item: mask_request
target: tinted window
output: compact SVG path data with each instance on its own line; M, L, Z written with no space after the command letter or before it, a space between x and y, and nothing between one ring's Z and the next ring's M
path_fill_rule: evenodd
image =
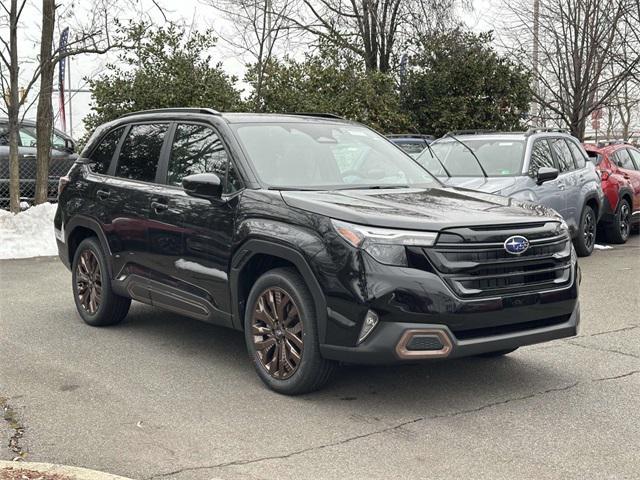
M629 153L627 149L622 149L615 152L616 162L619 167L626 169L634 170L635 168L633 162Z
M5 146L9 145L9 133L8 124L0 124L0 146Z
M639 151L632 149L628 149L629 152L635 164L636 170L640 170L640 151Z
M227 174L227 168L229 163L227 153L220 138L212 128L201 125L179 124L176 129L172 147L167 176L167 184L179 186L185 176L201 173L216 173L224 183ZM225 192L235 191L237 187L237 178L234 171L233 180L226 183Z
M566 142L564 139L559 138L557 139L552 139L551 143L556 155L559 171L562 172L573 170L575 167L572 155Z
M546 140L536 140L533 145L531 153L531 157L529 167L529 174L532 178L536 176L540 167L548 167L555 168L550 147Z
M94 150L89 158L94 162L90 167L93 172L102 174L106 174L115 152L119 141L125 127L121 127L108 133Z
M586 160L582 151L578 145L572 141L566 141L572 154L575 162L576 167L579 169L584 167L586 163Z
M120 177L149 182L153 182L155 178L156 170L165 135L168 128L168 124L144 124L132 126L122 146L117 167L116 175Z

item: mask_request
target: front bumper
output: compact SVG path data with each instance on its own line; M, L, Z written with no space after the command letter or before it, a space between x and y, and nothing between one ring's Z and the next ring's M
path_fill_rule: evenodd
M404 322L383 322L375 328L377 332L359 346L351 347L328 345L320 345L322 356L332 360L360 364L391 364L436 358L457 358L502 350L512 349L522 346L545 342L576 335L580 321L579 303L576 303L574 310L568 317L564 316L542 322L532 328L526 323L513 325L513 331L491 335L460 339L444 324L420 324ZM412 350L410 355L406 355L407 332L424 333L431 336L440 336L443 349L425 350L421 352L432 352L422 355L413 353L421 350Z

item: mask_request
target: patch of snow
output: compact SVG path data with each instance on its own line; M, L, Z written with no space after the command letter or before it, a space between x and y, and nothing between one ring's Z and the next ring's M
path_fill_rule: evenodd
M190 261L183 259L178 260L173 263L177 268L191 271L196 273L200 273L205 275L214 277L223 280L227 280L227 274L221 270L204 266L198 263Z
M57 255L57 245L55 240L53 222L56 206L50 203L45 203L30 208L17 214L13 214L5 210L0 209L0 259L27 258L41 256L52 256Z
M613 249L613 247L608 245L604 245L596 244L594 245L594 249L599 250L604 250Z

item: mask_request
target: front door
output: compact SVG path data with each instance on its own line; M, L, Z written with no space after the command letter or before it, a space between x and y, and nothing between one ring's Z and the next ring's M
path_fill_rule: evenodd
M163 169L162 180L166 185L160 188L153 197L151 214L154 221L150 233L150 244L155 263L166 277L167 291L161 294L152 292L153 304L164 302L164 306L213 323L231 326L231 311L228 280L236 207L238 202L240 185L234 166L220 137L212 126L196 123L176 123L167 163ZM183 177L198 173L216 173L224 184L222 198L212 200L188 196L181 185Z
M532 189L535 195L537 202L545 206L553 209L562 215L566 208L566 201L563 190L560 188L558 179L551 180L538 185L536 183L536 179L539 168L544 167L558 168L553 158L550 145L546 139L538 139L532 144L531 157L529 167L529 175L532 179Z

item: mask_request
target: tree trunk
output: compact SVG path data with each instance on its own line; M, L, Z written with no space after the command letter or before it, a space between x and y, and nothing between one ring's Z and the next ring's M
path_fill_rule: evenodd
M52 95L55 65L52 61L52 49L55 18L55 0L43 0L42 28L41 39L40 66L41 64L40 89L37 111L36 127L37 133L37 148L35 198L35 204L40 204L46 202L48 198L49 161L50 157L53 122L53 116L51 99Z
M19 70L17 50L17 29L18 23L17 0L11 0L10 13L10 71L10 90L8 110L9 124L9 141L10 145L9 164L10 188L10 211L17 214L20 210L20 183L18 150L19 108L19 77L18 79Z

